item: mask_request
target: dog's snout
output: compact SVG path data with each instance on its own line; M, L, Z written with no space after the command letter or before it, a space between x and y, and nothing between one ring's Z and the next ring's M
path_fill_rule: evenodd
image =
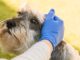
M10 20L6 22L8 29L10 29L16 26L16 22L11 20L10 22Z

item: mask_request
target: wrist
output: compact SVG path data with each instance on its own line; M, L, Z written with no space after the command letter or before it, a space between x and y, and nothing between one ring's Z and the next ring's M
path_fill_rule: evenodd
M43 36L43 34L40 39L41 40L46 40L50 42L52 44L53 48L57 46L58 44L57 35L55 34L50 35L52 34L48 35Z
M49 41L45 39L41 41L44 42L48 47L50 52L52 50L53 52L53 47L50 41Z

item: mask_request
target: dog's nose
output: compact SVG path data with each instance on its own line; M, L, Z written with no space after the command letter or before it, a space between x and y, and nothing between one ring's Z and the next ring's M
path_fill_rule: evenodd
M16 22L12 20L10 20L6 22L8 29L10 29L14 27L16 27Z

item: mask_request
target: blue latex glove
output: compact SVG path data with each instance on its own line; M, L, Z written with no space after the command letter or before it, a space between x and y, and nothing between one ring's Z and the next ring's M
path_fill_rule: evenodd
M49 13L48 13L44 22L42 26L41 33L40 41L41 40L47 40L51 42L53 47L55 47L62 41L64 33L64 25L62 20L60 20L57 16L56 17L54 13L55 13L53 9L51 9Z

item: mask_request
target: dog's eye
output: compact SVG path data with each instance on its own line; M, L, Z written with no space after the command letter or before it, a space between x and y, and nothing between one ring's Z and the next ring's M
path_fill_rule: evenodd
M36 18L32 18L31 20L30 18L30 22L33 24L38 24L38 22Z
M16 26L16 25L15 21L11 21L13 20L10 21L10 20L5 23L7 23L8 30L9 29L10 29Z

